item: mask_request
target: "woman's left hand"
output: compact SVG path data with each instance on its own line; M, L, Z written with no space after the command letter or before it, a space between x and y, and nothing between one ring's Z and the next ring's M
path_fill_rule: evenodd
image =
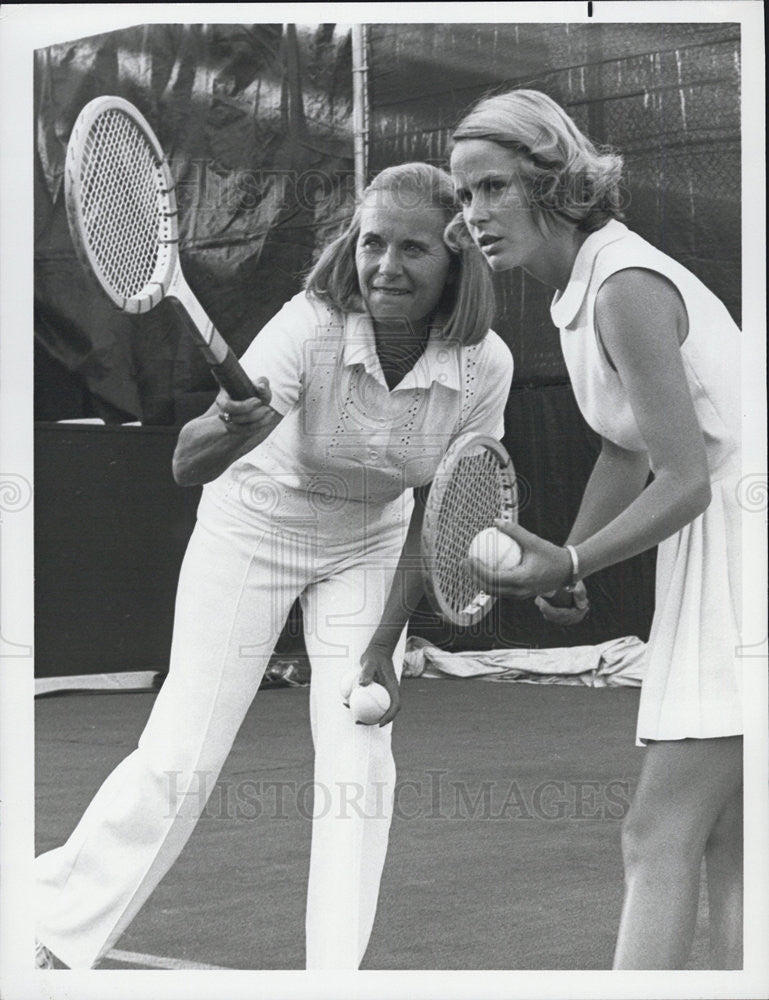
M535 597L535 603L544 618L550 623L565 626L570 626L580 623L589 612L589 601L584 583L579 580L573 589L568 592L564 589Z
M400 690L391 655L385 650L376 646L369 646L360 658L361 668L359 684L365 686L375 681L385 687L390 697L390 706L378 723L378 727L383 727L392 721L400 710Z
M519 525L495 520L495 527L518 542L522 550L522 561L516 566L498 573L491 571L479 560L468 558L465 565L467 570L489 594L526 598L557 590L569 580L572 570L571 557L565 548L555 545L526 530Z

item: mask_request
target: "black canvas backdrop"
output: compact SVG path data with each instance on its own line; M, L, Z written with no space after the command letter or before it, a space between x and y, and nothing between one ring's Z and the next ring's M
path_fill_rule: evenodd
M333 25L151 25L100 35L38 51L35 66L35 416L42 421L97 415L112 424L138 418L148 427L177 425L206 407L216 391L207 368L163 305L144 317L123 317L106 302L75 260L63 208L63 164L68 136L80 108L94 96L112 92L133 101L159 133L179 188L182 263L192 288L237 353L241 353L266 320L296 291L319 249L351 211L353 190L350 30ZM740 319L739 26L726 24L585 25L369 25L370 173L411 158L443 164L452 127L474 100L488 92L524 85L543 89L561 103L596 142L612 144L625 155L627 223L698 274ZM71 481L71 490L38 467L37 517L38 654L41 673L84 669L94 625L113 637L92 661L93 670L162 663L169 644L178 550L171 545L166 571L144 575L141 592L128 579L139 568L113 548L111 569L133 611L122 611L113 586L111 604L85 602L88 559L101 560L106 581L105 542L138 532L158 552L157 526L168 525L171 539L185 540L194 519L193 497L173 485L168 469L173 433L151 449L137 435L113 440L116 453L104 466L103 444L86 445L82 462L73 464L72 441L59 456L60 438L48 433L41 457ZM516 375L507 410L505 442L529 487L521 523L558 542L567 532L599 445L577 412L548 310L550 294L520 272L495 277L498 305L495 327L516 355ZM466 633L454 634L427 612L415 616L413 630L458 649L499 645L574 645L631 633L646 638L653 607L653 552L591 578L592 613L577 629L559 629L542 622L531 602L500 601L489 621ZM125 502L125 475L149 498L143 517L135 517ZM301 650L296 612L281 642ZM59 502L70 516L50 519Z
M41 421L95 414L110 422L123 420L127 413L151 426L179 423L214 392L215 384L195 345L183 336L165 303L144 316L128 317L117 312L80 268L68 233L63 194L65 148L77 114L89 100L104 93L125 97L137 106L157 133L174 175L180 214L180 254L186 278L206 310L237 354L241 354L265 322L298 290L315 252L351 206L352 188L350 31L338 32L332 24L312 30L276 25L148 25L55 46L36 53L35 262L35 337L53 362L38 368L34 414ZM73 402L54 377L75 371L84 385L87 412L72 412ZM185 397L200 392L205 394L190 407Z
M370 30L371 174L391 163L424 159L444 166L453 128L473 103L487 94L522 86L542 90L562 105L594 142L616 148L625 158L623 198L629 227L692 270L721 298L739 325L741 308L741 270L740 45L739 24L535 24L525 25L485 24L481 25L372 25ZM551 294L520 271L495 276L498 304L495 328L513 349L517 381L565 379L566 372L548 308Z
M352 208L351 62L349 30L337 26L223 25L150 25L114 32L38 51L35 66L35 336L48 360L38 366L36 414L40 420L89 415L88 407L114 422L130 414L148 424L177 423L176 402L189 394L215 387L203 362L163 306L143 317L118 315L80 270L67 232L62 193L66 142L79 109L94 96L112 92L133 101L152 123L170 159L180 204L181 256L191 286L237 353L241 353L266 320L297 290L317 251ZM373 25L369 25L370 176L389 164L420 158L444 165L452 126L480 95L514 86L538 86L559 101L595 141L618 147L627 162L624 197L629 225L696 272L740 321L740 156L739 25L725 24L508 25ZM517 381L565 379L565 370L548 311L549 294L521 272L496 277L499 307L495 327L515 352ZM65 373L77 375L86 392L73 401ZM65 389L58 399L57 372Z

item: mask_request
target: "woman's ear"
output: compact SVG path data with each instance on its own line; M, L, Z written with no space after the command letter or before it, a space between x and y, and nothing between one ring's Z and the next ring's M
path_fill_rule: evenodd
M455 214L453 219L449 222L444 231L444 240L451 251L455 254L466 248L473 246L473 240L468 230L462 212Z

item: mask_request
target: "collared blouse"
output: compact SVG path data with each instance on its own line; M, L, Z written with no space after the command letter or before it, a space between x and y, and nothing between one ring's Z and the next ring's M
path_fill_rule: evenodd
M272 475L291 488L339 495L351 500L386 503L410 488L428 484L450 442L460 433L473 432L501 438L504 430L503 418L513 373L512 354L498 335L490 330L481 342L469 347L443 339L433 330L423 355L392 391L388 387L377 355L371 318L365 313L342 313L302 292L293 297L259 333L240 360L250 378L265 376L269 379L273 406L284 417L267 439L240 459Z

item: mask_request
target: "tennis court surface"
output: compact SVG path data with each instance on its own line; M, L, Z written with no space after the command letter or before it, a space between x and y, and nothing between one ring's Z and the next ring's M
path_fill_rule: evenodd
M633 744L638 691L416 678L403 682L404 703L393 737L399 780L394 818L377 919L363 969L610 969L622 898L621 821L634 790L644 752ZM100 968L160 968L297 969L304 968L304 905L309 856L312 797L312 760L307 687L259 691L196 830L176 864ZM36 702L36 851L48 850L65 840L101 781L135 746L155 698L152 693L80 693L45 697ZM690 969L707 969L706 902L703 893Z

